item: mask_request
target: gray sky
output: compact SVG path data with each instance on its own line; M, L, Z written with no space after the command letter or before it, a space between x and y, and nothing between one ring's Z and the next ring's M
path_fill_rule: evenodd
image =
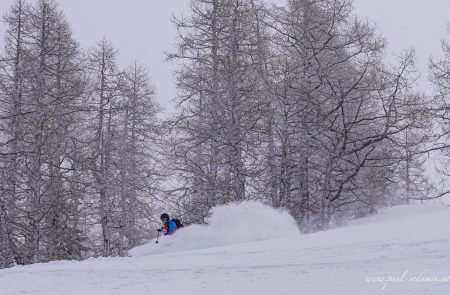
M73 30L75 37L84 49L93 45L104 36L111 41L115 47L119 49L119 63L123 66L130 64L136 58L148 67L161 105L169 112L173 107L171 101L176 95L173 74L174 67L165 62L164 51L171 51L174 47L176 32L173 25L170 21L172 14L179 15L188 8L189 0L58 0ZM450 20L450 0L354 0L354 5L359 16L376 23L379 30L388 41L390 52L400 53L402 49L414 47L418 56L418 67L424 77L426 73L429 55L441 56L440 40L446 38L447 24ZM0 15L4 14L15 0L0 0ZM427 89L426 81L422 79L419 86L423 90ZM3 36L3 24L0 31ZM3 46L3 40L0 40L0 46ZM283 0L272 0L275 2Z

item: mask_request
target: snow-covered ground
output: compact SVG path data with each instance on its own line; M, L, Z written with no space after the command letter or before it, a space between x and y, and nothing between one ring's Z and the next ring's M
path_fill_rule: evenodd
M277 211L253 202L247 202L241 205L218 208L211 218L209 227L188 227L173 237L162 239L157 246L153 241L132 251L133 257L91 259L81 262L57 262L0 270L0 294L84 295L147 294L224 294L343 295L392 294L431 295L450 294L450 207L440 202L423 205L400 206L382 211L379 215L353 221L348 227L301 236L292 224L292 218L283 212Z

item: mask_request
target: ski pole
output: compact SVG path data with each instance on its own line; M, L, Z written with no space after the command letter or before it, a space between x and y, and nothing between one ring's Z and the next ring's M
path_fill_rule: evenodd
M157 238L155 242L157 244L160 242L158 241L160 234L159 230L158 233Z

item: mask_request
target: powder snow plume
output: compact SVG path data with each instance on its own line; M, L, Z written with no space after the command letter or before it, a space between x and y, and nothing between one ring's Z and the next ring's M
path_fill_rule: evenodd
M146 244L135 248L130 251L130 255L135 256L143 256L162 253L166 253L206 248L226 245L281 238L293 235L299 235L300 232L293 217L288 214L285 210L275 209L256 201L246 201L238 203L233 203L226 205L213 208L211 216L207 221L208 225L191 225L179 230L172 236L164 236L159 238L159 243L155 245L155 239Z

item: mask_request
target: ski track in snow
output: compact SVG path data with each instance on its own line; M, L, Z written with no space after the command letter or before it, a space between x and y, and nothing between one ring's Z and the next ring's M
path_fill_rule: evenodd
M427 276L450 277L450 207L436 206L414 206L409 207L403 206L384 211L385 219L375 217L355 222L346 227L307 235L296 235L284 238L202 249L137 257L88 259L82 262L56 262L17 267L0 271L0 295L19 294L66 295L179 294L227 294L340 295L384 294L437 295L450 294L450 282L420 283L414 282L388 283L383 289L384 283L367 283L366 278L370 276L400 276L408 270L408 277L418 276L422 271ZM408 216L408 211L415 212Z

